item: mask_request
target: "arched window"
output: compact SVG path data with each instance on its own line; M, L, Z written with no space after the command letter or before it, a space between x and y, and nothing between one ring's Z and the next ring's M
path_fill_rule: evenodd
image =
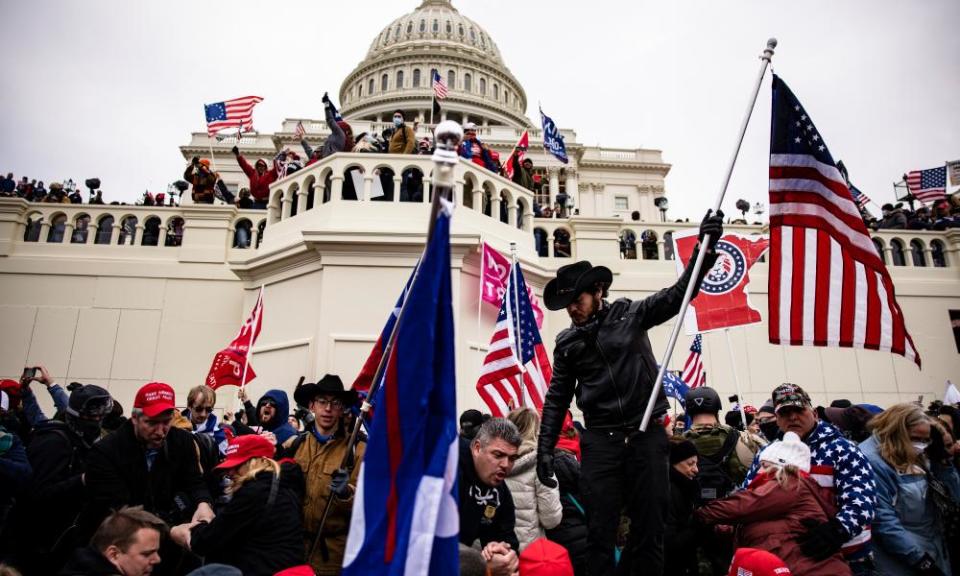
M932 261L934 267L946 267L947 265L945 250L944 245L940 240L932 240L930 243Z
M485 96L486 94L486 82L485 78L480 78L479 83L479 90L480 94Z
M143 234L141 240L141 245L146 246L158 246L161 222L161 219L155 215L147 219L144 224Z
M169 221L167 234L165 241L165 246L180 246L182 243L184 232L184 219L180 217L174 217Z
M459 36L463 37L464 35L464 29L462 24L459 24L458 27L458 32Z
M256 247L259 248L260 245L264 238L266 225L267 223L266 219L261 220L257 227L258 231L257 243Z
M469 92L472 90L472 79L471 74L468 73L464 75L464 91Z
M870 238L873 244L878 255L883 263L886 264L886 257L884 247L882 241L876 238Z
M235 248L244 249L249 248L252 237L252 230L253 226L251 221L247 219L240 219L235 225L235 229L233 247Z
M402 70L398 70L396 74L396 88L398 89L402 89L404 84L404 71Z
M656 233L652 230L646 230L641 233L641 241L643 260L655 260L659 259L657 247L658 237Z
M432 32L436 34L439 30L439 21L435 19L434 18L432 25Z
M128 216L121 221L121 227L118 242L119 245L134 244L136 241L135 234L136 236L136 227L139 220L134 216Z
M901 241L897 239L893 239L890 243L892 265L897 266L905 266L906 263L904 251L904 247Z
M663 239L664 243L664 260L674 260L674 255L672 235L673 234L672 230L664 233Z
M419 25L419 32L421 33L425 32L426 28L426 23L424 19L421 19Z
M475 30L471 27L469 30L470 39L472 43L476 44L476 35ZM546 234L545 231L544 234Z
M621 232L619 240L620 248L620 255L621 259L630 259L634 260L637 259L636 242L636 235L631 230L625 230Z
M495 100L499 100L499 87L497 83L494 83L493 88L493 99Z
M452 33L452 26L450 21L446 21L446 26L445 26L447 35Z
M386 92L388 87L388 74L383 74L381 78L381 87L380 85L381 92Z
M395 39L399 39L401 34L401 27L398 23L395 29Z
M111 236L114 223L114 219L112 215L105 215L98 221L97 228L97 233L95 239L95 244L102 244L106 245L110 243Z
M356 90L358 98L362 96L362 91L363 93L362 87L363 89L362 83L358 83L356 87Z
M89 230L89 226L91 219L90 215L82 214L76 218L74 229L71 240L71 243L85 244L87 242Z
M914 266L921 267L926 267L926 257L923 244L919 239L913 239L910 243L910 247L912 255L912 261Z
M414 69L413 74L412 81L412 85L415 89L420 87L421 72L420 69Z
M412 22L408 22L407 28L406 30L406 34L409 35L412 33L413 26Z
M447 84L449 89L453 90L456 86L456 72L453 70L449 70L448 75Z
M52 219L48 234L46 241L49 243L62 243L64 238L65 226L67 218L66 215L61 214Z
M567 258L571 257L571 251L570 236L569 232L561 228L555 230L553 235L554 239L554 256L560 258Z
M535 243L535 249L539 257L548 257L548 245L547 241L548 237L547 232L541 228L535 228L533 232Z
M374 92L375 86L375 80L371 78L368 83L368 92L371 96Z

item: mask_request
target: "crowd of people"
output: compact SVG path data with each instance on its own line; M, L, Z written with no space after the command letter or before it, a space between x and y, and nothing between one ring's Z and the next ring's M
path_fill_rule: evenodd
M52 182L47 187L43 181L23 176L18 180L12 172L5 175L0 174L0 197L21 198L31 202L46 203L77 204L84 204L83 197L79 187L71 178L61 182ZM101 190L95 190L91 189L87 204L104 204Z
M906 206L901 202L894 204L887 203L881 207L882 215L879 220L863 209L862 214L869 229L878 230L930 230L941 231L951 228L960 228L960 193L955 193L951 196L935 201L930 207L922 205L915 209Z

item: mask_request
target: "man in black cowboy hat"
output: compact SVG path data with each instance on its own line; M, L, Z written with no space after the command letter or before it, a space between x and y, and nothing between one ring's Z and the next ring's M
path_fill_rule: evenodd
M588 566L591 574L662 574L664 518L668 500L668 444L665 432L655 423L661 421L669 406L662 388L658 394L649 431L638 430L659 369L646 331L678 314L697 254L676 284L639 301L622 298L610 303L605 298L613 278L610 269L583 261L561 267L545 288L544 301L550 310L566 309L574 325L558 334L554 352L553 376L544 401L538 451L538 479L553 487L553 451L571 400L575 394L586 425L581 438L582 453L581 486L588 515ZM709 233L710 242L694 293L717 258L713 250L722 233L722 211L713 216L708 212L700 225L700 240ZM620 515L624 507L631 522L629 540L616 569L614 558Z
M311 553L323 512L329 499L335 499L323 530L323 537L307 561L320 574L337 574L342 563L360 460L366 447L361 443L357 443L352 471L341 468L348 446L348 438L343 423L344 410L349 410L358 402L357 394L351 390L346 390L339 376L327 374L317 383L300 384L294 391L294 399L299 406L308 407L314 416L314 424L306 431L301 433L288 452L303 470L306 483L304 508L305 550Z

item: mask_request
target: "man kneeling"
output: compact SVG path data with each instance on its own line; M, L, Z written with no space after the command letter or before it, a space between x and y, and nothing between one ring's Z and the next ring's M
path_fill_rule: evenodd
M161 538L169 529L161 519L138 506L136 507L124 507L108 516L101 524L94 535L88 547L79 549L61 572L61 576L74 576L94 574L119 574L123 576L148 576L160 561L159 551Z

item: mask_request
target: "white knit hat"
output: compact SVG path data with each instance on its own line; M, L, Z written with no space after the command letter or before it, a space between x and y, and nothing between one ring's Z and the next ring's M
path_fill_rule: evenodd
M796 433L792 432L786 432L782 440L776 441L763 450L760 455L760 462L768 462L780 466L793 465L806 472L810 472L811 462L811 452L808 446L804 444Z

